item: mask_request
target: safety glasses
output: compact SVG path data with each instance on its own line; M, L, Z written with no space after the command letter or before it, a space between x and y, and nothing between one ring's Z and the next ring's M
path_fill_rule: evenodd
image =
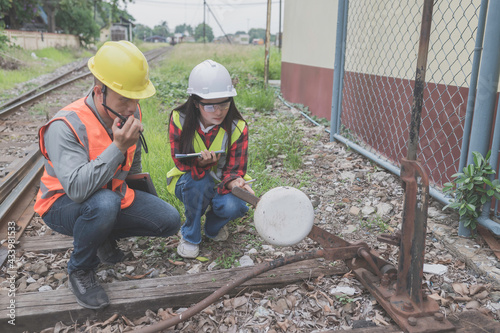
M231 103L231 99L227 99L227 100L217 103L204 103L200 101L198 103L203 106L204 111L209 112L215 112L216 108L217 109L221 111L227 111L229 108Z

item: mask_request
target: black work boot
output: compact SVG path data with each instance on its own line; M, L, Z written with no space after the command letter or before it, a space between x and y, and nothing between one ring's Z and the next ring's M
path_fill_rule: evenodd
M105 264L115 264L124 260L125 254L118 247L116 240L111 240L107 239L97 250L97 255L101 262Z
M83 307L91 309L100 309L106 307L109 303L109 299L106 293L98 281L95 272L91 270L86 271L82 270L78 270L71 273L68 282L69 289L73 292L77 299L77 303Z

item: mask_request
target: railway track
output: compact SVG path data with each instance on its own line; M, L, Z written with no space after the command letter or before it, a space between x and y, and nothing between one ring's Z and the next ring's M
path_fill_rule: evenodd
M39 86L25 93L6 102L0 106L0 239L6 240L0 247L0 266L4 265L7 258L9 241L19 242L20 238L34 215L33 208L40 178L43 171L43 160L38 147L37 136L38 129L62 107L73 101L76 96L83 96L91 85L91 74L88 69L85 61L83 65L79 65L45 82ZM153 62L172 48L166 47L144 52L149 62ZM7 240L8 231L11 231L15 221L15 238Z
M54 103L53 111L56 112L63 106L74 100L76 96L82 96L90 86L90 73L85 72L85 66L81 66L59 76L55 79L0 106L0 239L9 239L0 246L0 265L9 264L8 247L11 241L16 244L16 250L28 252L49 253L63 251L72 247L72 238L56 234L49 237L22 237L23 233L34 219L33 205L43 167L42 161L36 141L38 128L54 114L47 112L33 112L37 103ZM182 307L187 306L214 292L231 280L235 273L242 273L243 269L232 271L221 271L184 276L182 280L177 276L164 277L155 279L122 281L106 286L112 298L112 305L97 316L95 312L84 309L77 305L72 294L65 288L47 293L25 293L17 295L18 315L22 316L24 328L18 327L12 332L52 326L59 320L76 322L91 317L103 320L119 313L142 316L145 305L158 308L168 304L173 307ZM295 283L326 275L344 275L347 271L332 267L319 267L317 262L286 267L283 271L275 270L272 275L259 277L256 282L235 290L230 295L239 295L246 290L274 288L284 284ZM53 100L53 91L63 89L72 91L67 100ZM392 326L377 330L370 328L354 332L396 332L400 329ZM484 328L493 327L492 323L476 316L473 321ZM164 51L146 55L150 62L162 54ZM475 332L475 327L468 329L458 329L457 332ZM4 311L0 317L4 319L6 303L0 302ZM11 228L15 229L13 238L8 237ZM165 289L158 288L166 285Z

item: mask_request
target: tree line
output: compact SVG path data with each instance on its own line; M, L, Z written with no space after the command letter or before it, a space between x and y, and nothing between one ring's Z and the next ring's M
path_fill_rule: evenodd
M89 45L99 38L100 30L105 27L109 27L112 22L128 21L133 23L135 19L125 10L120 9L118 5L126 5L134 0L0 0L0 29L4 28L17 30L21 29L28 30L70 34L78 36L82 45ZM206 42L212 42L214 38L213 29L208 25L200 24L193 28L189 25L184 24L176 26L174 32L170 30L165 20L152 28L141 24L136 24L133 30L135 38L143 40L152 36L173 37L175 33L187 34L194 37L195 41L202 42L204 37ZM250 37L250 42L254 39L265 39L265 29L251 29L247 32ZM235 34L246 34L242 30Z

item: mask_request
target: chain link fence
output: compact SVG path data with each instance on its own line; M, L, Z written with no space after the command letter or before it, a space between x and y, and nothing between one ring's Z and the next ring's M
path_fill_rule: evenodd
M369 152L399 168L401 158L406 156L418 47L422 14L422 1L391 1L349 0L346 35L344 72L342 95L342 111L340 121L340 134L349 141L359 145ZM481 1L440 0L435 2L430 39L420 134L418 157L426 168L432 185L437 188L449 181L459 166L473 56L479 12Z

